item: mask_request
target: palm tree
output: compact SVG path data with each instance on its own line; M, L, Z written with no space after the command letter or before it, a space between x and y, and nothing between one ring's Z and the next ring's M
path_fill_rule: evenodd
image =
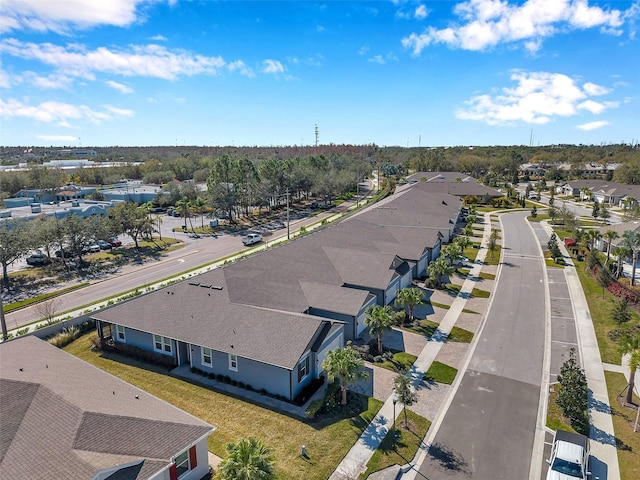
M637 261L638 250L640 249L640 233L634 230L625 231L622 235L622 243L624 247L628 248L631 253L632 257L632 266L631 285L635 287L636 260Z
M435 280L438 287L441 286L441 280L444 275L448 275L453 272L453 267L450 266L446 259L440 257L433 261L429 264L427 269L430 276Z
M187 197L183 197L182 199L178 200L175 204L175 210L181 218L184 218L184 231L187 228L186 219L189 215L189 201Z
M326 371L328 379L333 382L335 378L340 378L341 398L341 405L346 405L347 401L347 386L361 378L367 378L368 374L363 370L364 362L359 353L351 347L348 346L343 348L339 347L332 351L328 352L326 357L322 363L322 369Z
M394 322L394 317L392 308L388 305L384 306L375 305L377 306L370 307L366 310L367 316L363 322L369 327L370 335L377 336L378 350L380 354L383 352L383 332L390 330Z
M448 259L449 265L453 265L454 261L458 259L461 255L462 250L459 245L454 242L447 245L443 246L442 251L443 256Z
M201 226L204 230L204 216L205 208L207 204L205 200L201 197L199 196L190 202L192 208L194 212L200 215L201 215Z
M621 274L623 263L623 258L628 254L629 250L624 245L620 245L612 248L612 253L617 259L617 266L616 277L619 278Z
M247 439L242 439L235 443L227 443L225 447L228 457L220 463L218 473L222 480L269 480L275 478L274 462L274 458L269 448L264 445L263 442L253 437Z
M617 232L613 230L607 230L602 236L607 242L607 255L606 264L608 264L610 257L612 241L618 238L619 238L619 236Z
M399 291L395 300L395 305L404 307L405 306L408 308L409 318L413 322L413 315L414 307L421 305L424 305L423 296L424 298L424 294L421 289L415 288L404 288Z
M629 362L630 374L627 387L625 402L632 405L633 401L634 379L636 371L638 367L637 357L640 355L640 335L636 334L635 336L623 336L620 346L620 351L623 355L630 354L631 357Z
M595 247L596 241L600 238L600 234L598 230L592 229L591 229L586 232L586 236L588 241L589 250L593 250Z

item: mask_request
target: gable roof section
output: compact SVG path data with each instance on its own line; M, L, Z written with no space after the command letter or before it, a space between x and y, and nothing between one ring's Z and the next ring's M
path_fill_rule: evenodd
M133 462L144 462L137 475L126 478L146 478L169 465L170 458L214 430L212 426L92 366L33 336L28 336L0 344L0 415L2 419L0 450L0 477L40 479L63 478L70 480L91 478L102 469Z
M232 353L245 358L291 370L295 367L310 340L327 320L304 314L230 302L228 293L230 289L225 279L225 269L217 269L147 294L142 298L133 299L95 313L92 318L206 347L225 353ZM259 289L265 285L260 280L243 278L248 292L251 288ZM286 337L286 349L281 343Z

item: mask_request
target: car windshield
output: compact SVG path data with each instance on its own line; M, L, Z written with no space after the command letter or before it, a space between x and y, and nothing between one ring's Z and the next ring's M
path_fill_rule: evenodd
M552 470L574 477L579 478L583 478L581 466L579 464L556 458L552 466Z

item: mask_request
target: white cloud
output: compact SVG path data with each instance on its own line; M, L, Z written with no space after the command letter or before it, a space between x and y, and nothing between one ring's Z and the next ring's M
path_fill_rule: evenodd
M417 19L421 20L427 17L429 12L428 11L425 5L421 4L415 9L414 16Z
M620 29L627 15L619 10L611 10L588 5L588 0L527 0L521 4L512 4L504 0L470 0L456 5L454 12L461 20L441 29L430 26L422 33L412 33L402 39L402 45L418 55L428 46L434 44L444 44L449 47L475 51L482 51L503 43L517 43L522 42L528 51L535 52L541 47L542 40L563 30L584 29L599 27L603 33L621 34Z
M105 121L112 121L119 117L129 117L133 115L132 111L109 106L104 107L104 110L95 110L85 105L73 105L66 103L51 101L43 102L37 105L28 105L14 99L10 99L7 101L0 99L0 117L9 118L29 118L40 122L52 124L65 127L71 127L71 121L83 122L87 121L98 125Z
M383 64L387 63L382 55L375 55L375 56L368 59L367 62L372 63Z
M169 40L163 35L160 34L150 37L150 40L155 41L165 41Z
M316 25L316 30L318 33L322 33L327 29L324 26L320 25Z
M585 131L589 131L604 127L609 125L611 123L608 121L593 121L595 122L591 122L583 124L577 126L578 129Z
M251 78L255 77L255 74L251 68L247 67L243 61L239 60L237 61L231 62L226 66L230 72L238 71L242 75Z
M490 125L509 125L521 122L532 124L544 124L552 121L555 116L567 117L576 115L582 111L599 114L608 109L617 107L619 102L596 102L588 97L598 95L608 89L589 82L581 88L578 83L568 76L556 73L540 72L527 73L523 72L513 72L510 78L518 84L512 88L502 88L499 94L493 95L483 94L475 96L466 102L467 107L456 111L455 116L460 119L480 121Z
M35 136L37 137L37 138L45 141L60 142L74 142L78 140L78 137L74 136L64 135L53 135L39 134Z
M591 83L592 82L588 82L583 85L583 88L588 95L594 96L598 96L605 95L611 92L611 90L605 87Z
M74 29L84 29L101 25L109 25L124 27L132 24L138 19L137 8L139 4L147 2L149 0L99 0L95 1L77 0L52 1L40 0L2 0L2 11L0 15L0 32L5 33L12 30L18 30L53 31L59 33L69 33Z
M128 94L133 93L134 90L130 87L124 84L109 80L111 81L106 81L105 84L111 88L112 88L121 92L121 93Z
M40 44L23 42L10 38L0 41L0 53L28 60L36 60L65 72L68 76L74 76L93 80L96 72L130 76L153 77L174 80L180 76L189 76L199 74L215 74L227 64L222 57L209 57L198 55L182 50L169 50L163 46L155 45L133 45L127 50L111 50L105 47L99 47L94 50L88 50L82 45L70 44L65 47L48 43Z
M275 74L284 73L285 69L281 62L272 59L268 59L263 61L263 66L262 73Z
M0 88L8 88L10 87L12 83L10 75L5 70L1 69L0 70Z

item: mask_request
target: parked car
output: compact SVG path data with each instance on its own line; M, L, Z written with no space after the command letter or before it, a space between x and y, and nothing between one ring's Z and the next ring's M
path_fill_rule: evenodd
M63 258L69 258L73 256L71 251L70 251L66 249L59 249L54 252L54 255L59 258L65 257Z
M113 248L113 245L109 242L102 240L98 240L97 243L101 250L108 250Z
M551 455L547 462L550 466L545 479L550 480L579 479L586 480L591 474L588 468L589 460L589 441L586 436L575 433L558 430L555 434L552 446Z
M43 253L37 252L26 258L26 263L31 266L42 266L51 263L51 259Z
M109 243L114 247L120 247L122 244L121 240L116 237L113 237L109 238Z
M101 252L100 251L101 249L99 244L97 243L96 243L88 246L88 252L93 253Z
M463 257L459 257L453 260L452 265L455 266L464 266L468 264L469 263L469 259L467 257L461 256Z
M255 233L251 233L243 237L242 236L242 241L245 246L247 246L255 244L261 242L263 238L260 234Z

